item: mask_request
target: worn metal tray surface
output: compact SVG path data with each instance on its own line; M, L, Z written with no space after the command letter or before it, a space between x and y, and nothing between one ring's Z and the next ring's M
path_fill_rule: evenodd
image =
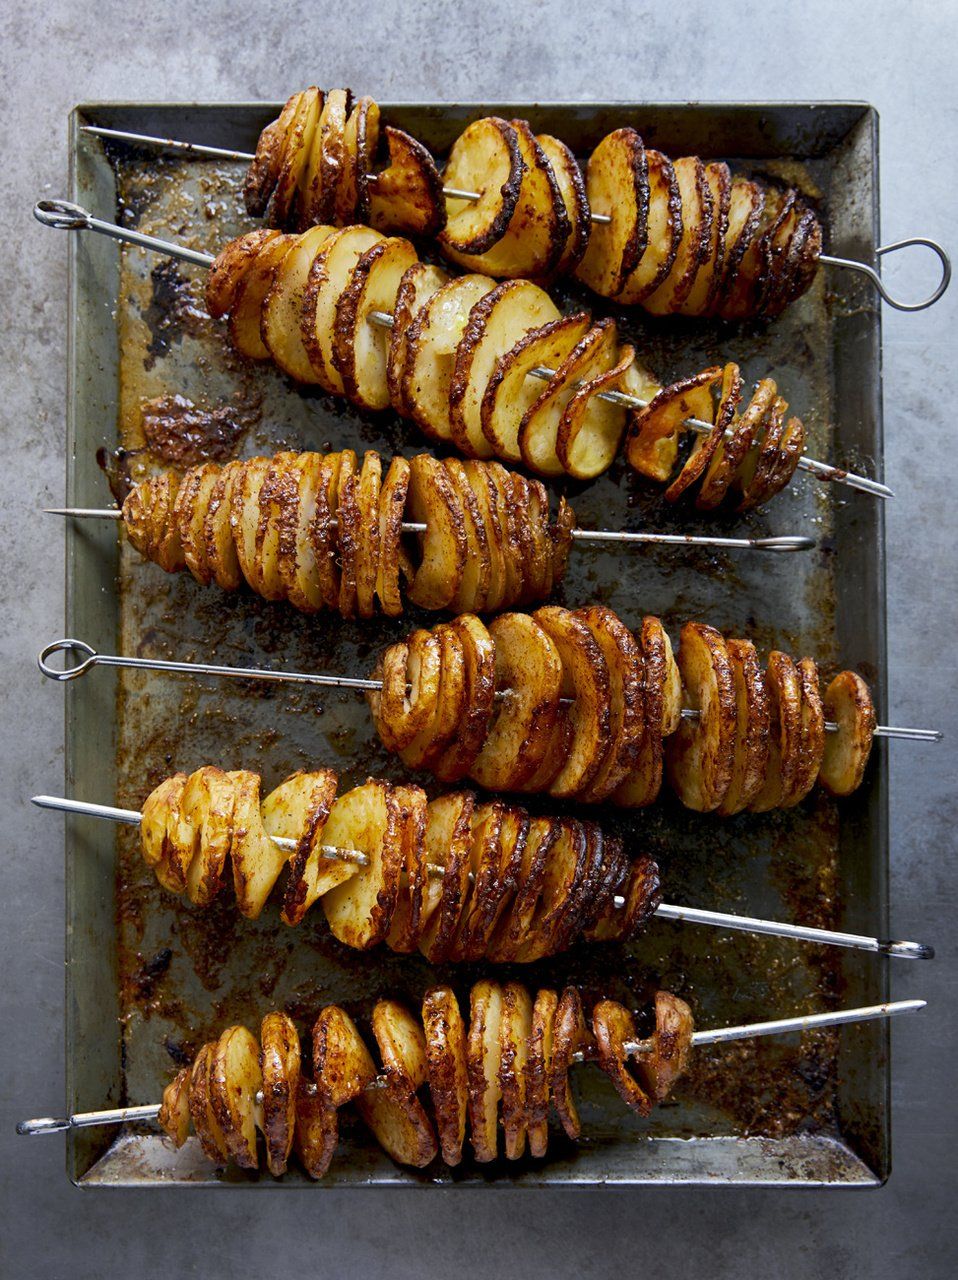
M172 1074L213 1033L235 1019L254 1027L267 1009L286 1007L305 1030L321 1004L335 1000L362 1018L380 994L418 1001L429 983L450 979L464 992L480 968L434 971L421 959L351 952L332 940L318 908L297 931L283 926L273 905L253 924L238 918L229 893L205 914L164 894L138 858L135 832L73 818L67 823L68 1105L74 1110L155 1100ZM716 1047L699 1053L672 1099L644 1123L626 1111L596 1068L578 1069L585 1135L577 1148L556 1137L548 1160L412 1172L394 1166L359 1128L348 1128L324 1186L680 1182L876 1185L889 1171L887 1032L872 1024L843 1031ZM69 500L86 506L110 498L96 450L141 446L142 401L179 392L200 407L200 440L223 443L225 416L240 428L239 453L331 446L414 452L424 445L396 416L367 417L321 394L301 392L272 369L239 362L202 308L202 271L86 235L71 238ZM882 521L880 503L800 475L786 494L744 523L755 531L816 532L821 551L783 558L577 548L559 599L573 605L602 600L633 625L648 611L664 615L671 629L692 616L823 663L855 665L873 684L885 710ZM399 778L403 768L379 747L361 699L298 690L102 672L68 688L67 781L71 794L136 807L163 775L207 762L259 770L268 786L306 764L333 764L350 785L373 773ZM666 798L650 812L594 814L661 860L668 899L864 931L886 929L886 748L878 742L865 787L840 808L818 792L792 813L720 821L687 813ZM481 114L523 115L586 154L610 128L631 123L666 153L726 157L757 171L785 175L821 198L832 251L872 261L877 229L876 116L865 105L480 105L389 105L385 115L441 153L467 122ZM145 655L365 674L377 649L418 620L369 625L303 616L243 593L228 598L140 561L109 524L77 523L68 529L67 628L99 648ZM732 328L621 315L622 330L654 371L680 376L725 355L739 360L749 380L772 372L806 422L814 455L875 472L881 471L879 318L868 286L822 273L808 294L776 323ZM520 972L530 985L570 981L636 1003L655 981L690 999L701 1027L876 1001L886 996L886 969L876 958L653 921L647 933L628 946L583 948ZM242 167L105 148L77 130L82 121L248 149L277 106L100 105L79 108L71 121L72 195L98 214L209 251L249 226L237 194ZM156 1131L85 1130L68 1141L69 1176L83 1185L170 1184L287 1187L308 1181L294 1168L281 1182L211 1169L191 1142L178 1154ZM677 514L620 465L596 483L570 490L583 524L696 529L704 523L688 509ZM212 432L202 413L231 405Z

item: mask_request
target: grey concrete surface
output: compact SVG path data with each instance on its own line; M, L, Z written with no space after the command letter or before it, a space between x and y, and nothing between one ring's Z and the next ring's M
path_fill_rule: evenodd
M254 5L245 0L137 6L112 0L54 0L42 7L6 0L0 7L0 83L5 111L0 206L7 243L0 300L0 536L8 551L0 581L0 645L3 659L0 812L4 813L0 946L0 1271L5 1277L311 1275L340 1277L607 1276L633 1270L698 1277L946 1277L956 1271L955 965L956 681L955 432L954 368L958 287L932 312L906 317L885 311L886 471L899 495L888 511L892 712L899 722L941 725L950 737L945 749L895 748L892 767L893 925L901 935L932 939L940 951L935 965L894 969L895 994L927 996L932 1009L894 1034L894 1172L887 1188L873 1193L670 1191L500 1194L467 1198L373 1193L257 1197L79 1193L65 1180L61 1139L16 1139L14 1120L62 1106L63 937L62 849L56 822L30 811L28 795L61 786L62 694L34 673L39 638L56 634L62 618L63 574L60 531L36 514L41 501L61 498L66 241L41 230L29 216L34 199L65 187L67 112L84 98L277 99L303 83L352 84L383 98L869 99L882 113L883 230L887 239L924 232L958 247L954 208L958 113L953 64L958 24L954 0L721 4L461 2ZM888 272L903 287L921 287L923 263Z

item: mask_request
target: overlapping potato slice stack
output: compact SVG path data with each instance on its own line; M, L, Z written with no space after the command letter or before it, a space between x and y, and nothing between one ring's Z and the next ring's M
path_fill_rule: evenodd
M504 612L487 625L469 614L388 647L374 671L384 687L367 695L379 737L412 768L428 769L446 781L469 776L489 791L547 792L559 798L642 807L656 801L664 774L683 803L691 809L729 814L797 805L818 781L834 795L849 795L862 781L876 720L867 685L851 671L838 674L821 697L816 664L773 651L764 672L751 642L725 637L709 626L690 622L682 628L677 660L660 619L646 616L635 635L604 605L574 611L547 605L531 615ZM826 719L837 727L826 733Z
M396 1000L381 999L372 1010L371 1028L381 1066L377 1065L353 1019L335 1004L322 1009L312 1032L312 1080L301 1071L301 1045L294 1023L283 1013L270 1013L262 1022L259 1042L244 1026L232 1026L200 1050L191 1069L185 1066L165 1090L158 1122L179 1148L194 1128L205 1156L220 1166L232 1159L243 1169L259 1168L257 1129L263 1133L267 1167L281 1177L293 1149L309 1175L318 1179L327 1172L338 1145L339 1110L351 1103L387 1154L399 1164L423 1168L441 1151L445 1164L460 1165L468 1135L477 1162L546 1156L552 1109L569 1139L582 1135L572 1082L573 1065L595 1059L629 1107L643 1117L666 1098L685 1068L694 1032L691 1012L686 1002L663 990L654 995L655 1028L642 1053L631 1057L628 1047L638 1039L633 1014L617 1001L599 1000L588 1019L576 988L531 992L517 982L480 981L471 988L467 1021L451 988L438 986L425 993L420 1021Z
M294 232L320 222L367 222L380 229L437 237L446 258L471 271L498 278L544 279L571 272L600 295L650 312L735 319L775 316L809 287L820 255L822 232L816 213L797 190L733 175L725 164L687 156L674 161L645 143L634 128L621 128L604 137L589 158L585 178L568 146L548 134L535 135L527 121L487 117L472 122L452 145L442 178L427 151L406 133L386 126L389 167L373 174L380 111L369 97L353 103L350 91L309 89L290 98L280 117L263 131L245 186L247 210L256 217L267 213L271 226ZM443 186L476 194L476 201L443 193ZM593 212L609 221L592 223Z
M332 934L341 943L363 951L383 942L398 953L419 951L433 963L490 960L524 963L560 952L579 940L621 940L642 929L660 901L658 868L644 854L630 861L618 839L604 835L593 823L533 816L501 801L478 803L471 792L448 793L429 802L421 788L374 781L337 795L337 776L330 770L294 774L261 800L259 775L204 766L190 775L179 773L159 784L142 807L141 846L144 858L164 887L206 907L224 886L228 862L240 912L256 919L283 872L282 919L298 925L312 905L320 899Z
M288 452L220 465L207 462L184 473L161 472L133 488L122 507L126 531L137 550L169 572L187 569L199 583L233 591L243 583L268 600L285 600L308 614L331 608L345 617L399 616L407 600L423 608L492 611L545 599L565 573L574 520L571 508L561 498L554 524L550 519L549 496L541 484L505 470L499 463L394 457L385 472L379 455L369 450L360 461L352 450L329 454ZM403 520L425 523L425 533L403 535Z

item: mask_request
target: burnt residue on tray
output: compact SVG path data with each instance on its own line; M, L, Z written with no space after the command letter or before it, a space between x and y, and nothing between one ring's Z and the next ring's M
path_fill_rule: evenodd
M255 1028L267 1009L285 1007L305 1036L321 1005L336 1001L362 1021L383 994L417 1005L429 984L449 980L462 995L487 966L431 968L420 957L350 951L331 938L318 903L298 930L281 924L275 893L258 921L238 917L229 880L212 908L203 911L160 890L139 856L135 831L120 833L116 911L128 1096L148 1097L210 1037L234 1020ZM203 270L124 250L119 308L120 390L117 445L133 454L148 448L171 463L292 448L372 448L409 455L428 445L394 414L366 415L316 390L298 389L269 365L240 361L202 307ZM378 743L363 700L353 693L123 672L118 691L117 804L137 808L162 777L206 763L261 772L266 791L295 769L324 764L339 770L344 788L372 774L397 779L409 775ZM663 616L675 641L681 621L696 618L754 640L765 655L773 646L829 664L857 659L835 649L835 558L826 554L768 557L660 548L623 552L577 547L558 599L572 606L602 600L635 626L646 612ZM599 809L592 813L637 852L648 850L661 860L666 900L829 925L840 921L839 817L834 803L819 795L794 811L718 822L686 811L669 797L644 814ZM606 994L640 1008L659 984L691 1000L699 1026L720 1025L830 1007L841 992L842 959L835 951L658 921L626 947L583 946L539 964L502 970L532 986L578 983L590 1000ZM383 645L437 618L410 612L404 619L367 624L303 615L243 592L225 595L145 563L120 539L121 651L145 656L366 675ZM638 1126L594 1068L576 1072L577 1087L604 1142L633 1143L638 1132L669 1136L839 1134L835 1034L722 1045L697 1053L671 1104ZM774 325L695 326L622 312L621 333L653 372L677 377L734 357L748 382L774 372L784 395L806 422L811 452L828 457L833 414L827 301L821 281ZM167 163L146 154L123 152L116 167L121 204L141 230L211 253L248 228L237 194L242 166ZM766 510L713 523L688 507L676 509L620 462L594 485L568 485L582 526L689 532L832 533L835 491L802 476ZM803 166L808 183L827 189L827 168ZM569 807L534 796L530 810L569 812ZM166 971L150 980L149 964L169 949ZM582 291L564 283L556 296L581 303ZM427 777L418 777L431 795L440 789ZM588 1141L579 1156L589 1177Z

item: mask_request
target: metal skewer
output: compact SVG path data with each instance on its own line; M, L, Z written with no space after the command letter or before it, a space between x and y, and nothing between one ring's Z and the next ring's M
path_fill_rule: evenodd
M692 1046L702 1048L712 1044L763 1037L891 1018L900 1015L918 1012L926 1007L927 1002L919 998L862 1007L698 1031L694 1031L691 1037ZM17 1124L17 1133L24 1136L34 1136L82 1128L151 1121L157 1118L162 1104L156 1103L137 1106L76 1113L62 1118L44 1117L22 1121ZM627 1041L623 1047L630 1056L637 1056L653 1049L650 1041ZM584 1062L589 1060L581 1050L572 1055L572 1061ZM385 1080L378 1076L367 1088L379 1087ZM261 1105L263 1098L260 1090L255 1096L256 1103Z
M570 532L573 540L587 542L605 542L686 546L705 546L719 548L756 550L788 553L814 549L816 545L814 539L804 535L788 535L742 538L706 535L669 534L638 531L611 531L573 528ZM73 517L121 520L123 515L121 509L105 508L67 508L43 508L43 513ZM400 526L403 533L426 533L427 524L419 522L405 522ZM334 519L329 524L337 524Z
M202 675L280 683L296 683L366 692L380 690L383 686L379 680L318 673L286 672L257 668L247 668L196 662L187 662L100 654L85 642L74 638L63 638L48 644L38 655L38 666L43 675L58 682L66 682L84 675L96 665L130 669L148 670L195 676ZM943 732L931 729L876 725L873 736L939 743ZM55 652L82 652L84 659L72 667L58 669L50 665L49 659ZM680 713L684 719L698 719L700 712L684 707ZM827 720L824 726L827 732L838 732L838 725ZM510 690L497 690L497 697L509 696ZM573 700L563 697L565 703Z
M63 200L42 200L34 206L34 216L44 225L63 230L89 230L200 266L211 267L214 256L193 250L98 219L79 205ZM803 454L798 461L798 467L828 481L842 484L884 499L894 496L893 491L885 484L830 465ZM599 391L598 398L630 408L646 408L650 401L618 391ZM715 425L702 420L690 418L684 421L693 430L701 434L711 433ZM392 316L389 312L372 311L369 319L386 327L392 327ZM536 366L529 374L546 381L556 372L545 366Z
M662 918L685 923L820 944L837 946L906 959L933 959L935 949L928 944L885 939L775 921L661 902L654 914ZM56 796L36 795L31 798L33 804L40 808L93 817L131 826L140 826L142 815L137 811ZM364 866L369 862L366 854L354 849L326 845L320 846L324 858ZM293 838L270 837L279 847L293 851L299 843ZM426 866L427 874L434 879L441 879L445 873L441 866L431 863ZM625 906L625 898L616 894L612 903L618 910Z
M939 243L927 237L911 237L880 247L875 251L878 258L908 247L921 246L931 249L939 259L942 269L941 280L933 292L925 299L915 303L902 302L889 294L878 272L862 261L819 253L818 262L824 265L858 272L868 278L885 301L895 309L906 312L917 312L928 308L938 301L949 286L952 270L949 255ZM82 132L111 140L151 146L205 158L223 159L249 163L255 159L255 154L247 152L213 147L170 139L87 125L80 128ZM480 193L452 187L443 187L443 194L449 199L477 202L482 198ZM609 225L612 220L608 215L591 212L591 222L597 225ZM367 181L375 184L378 175L371 173L366 175Z

